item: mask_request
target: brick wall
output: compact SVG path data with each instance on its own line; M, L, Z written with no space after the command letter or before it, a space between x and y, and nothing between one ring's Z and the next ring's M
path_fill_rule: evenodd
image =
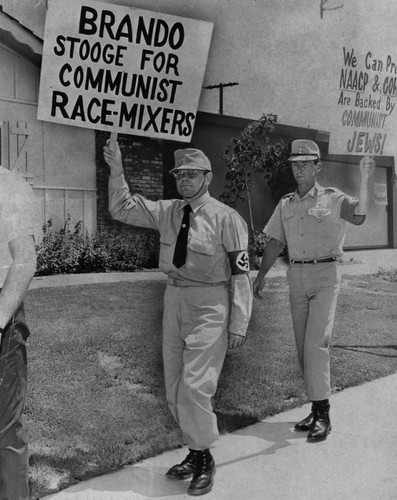
M124 171L126 180L132 192L142 194L147 198L153 200L157 200L163 198L163 147L158 141L126 135L119 135L118 140L123 157ZM124 230L128 230L128 226L119 223L111 218L108 209L108 187L109 169L103 159L102 149L110 135L105 132L97 132L96 137L97 184L97 228L100 230L118 227Z

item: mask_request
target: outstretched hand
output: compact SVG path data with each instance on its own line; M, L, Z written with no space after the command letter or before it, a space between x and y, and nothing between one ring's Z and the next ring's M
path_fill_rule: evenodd
M117 177L123 173L122 158L121 153L118 142L108 140L105 145L103 149L104 160L110 168L112 177Z

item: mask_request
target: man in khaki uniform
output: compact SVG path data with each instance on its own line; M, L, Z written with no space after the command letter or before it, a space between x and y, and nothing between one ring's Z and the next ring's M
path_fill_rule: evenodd
M319 147L311 140L294 140L291 146L291 155L292 169L297 185L296 191L285 196L281 199L268 223L263 231L271 238L265 249L259 272L254 283L254 295L259 298L264 285L264 277L277 258L283 245L288 244L290 264L287 273L290 292L290 301L293 325L299 361L303 372L305 386L309 399L312 403L312 410L309 416L294 426L297 431L308 431L308 441L320 441L326 439L331 429L329 414L329 398L331 394L330 379L330 359L329 348L341 278L337 263L342 254L347 222L357 225L363 224L369 207L368 182L375 168L373 160L364 157L360 162L361 181L359 199L350 197L336 188L324 188L317 183L316 177L321 168Z
M189 495L203 495L212 489L215 466L210 450L219 437L216 417L212 409L211 400L215 393L227 347L234 348L243 345L252 307L252 288L249 275L247 225L236 211L212 198L207 191L212 178L211 163L202 151L192 148L177 150L175 154L175 167L171 172L175 175L178 192L184 199L150 201L137 194L132 195L124 178L120 151L117 144L115 149L104 146L104 157L111 169L109 184L109 207L112 217L128 224L159 230L161 244L159 266L169 277L164 299L163 336L163 354L166 395L169 407L187 442L189 453L183 462L172 467L165 475L172 479L184 479L193 477L188 490Z

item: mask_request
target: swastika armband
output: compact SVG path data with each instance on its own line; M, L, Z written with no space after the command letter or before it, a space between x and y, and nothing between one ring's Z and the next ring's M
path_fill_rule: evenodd
M228 255L232 273L232 275L243 274L249 272L249 261L248 252L245 250L241 250L237 251L229 252Z

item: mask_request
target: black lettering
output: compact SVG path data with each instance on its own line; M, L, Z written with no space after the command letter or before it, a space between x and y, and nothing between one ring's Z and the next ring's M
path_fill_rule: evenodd
M128 111L127 104L128 103L122 102L121 104L119 116L119 127L123 126L125 122L130 122L130 128L134 128L137 114L138 105L137 103L133 104L129 110Z
M167 23L161 19L158 19L154 36L154 46L156 47L160 47L164 46L167 42L169 30Z
M195 118L195 114L191 112L186 114L186 126L183 130L183 135L187 137L191 135L193 131L193 125Z
M121 37L125 37L131 44L133 41L133 31L130 16L126 15L122 20L119 25L116 34L116 40L120 40Z
M56 116L56 112L58 108L61 113L63 117L64 118L69 118L68 114L65 108L68 102L68 97L66 93L57 91L54 91L52 95L51 116Z
M104 99L102 103L101 123L102 124L111 126L113 125L113 121L109 121L108 122L107 117L112 114L112 111L107 107L115 105L115 101L113 100Z
M158 86L159 87L159 91L156 96L156 99L161 102L163 102L167 100L167 89L169 85L169 81L168 80L164 78L165 79L161 79ZM153 96L152 99L154 98Z
M162 108L157 108L154 113L153 111L152 113L152 108L149 106L147 106L147 110L149 118L149 120L145 126L143 130L146 132L151 126L155 132L159 131L155 120L159 113L161 112Z
M344 63L345 65L349 66L356 67L357 59L354 55L354 49L352 49L351 54L348 50L347 52L345 47L343 47Z
M128 78L129 74L124 72L123 74L122 85L122 95L128 97L134 95L135 91L137 77L138 76L134 73L131 78L131 82L128 91L127 88Z
M101 118L100 115L98 115L94 118L92 114L92 109L95 104L98 107L102 106L101 105L101 103L99 99L97 98L93 98L90 102L87 108L87 111L88 119L91 123L95 123L94 124L99 122Z
M169 44L173 50L176 50L180 48L184 42L185 33L184 32L184 28L182 24L183 23L177 22L172 27L170 31L169 38ZM176 38L176 35L178 35L178 38ZM179 76L177 72L176 74L178 76Z
M74 107L71 114L70 119L75 120L76 118L80 118L84 123L86 121L85 116L84 107L83 96L79 95L76 100Z
M170 69L173 69L176 76L179 76L179 74L177 66L179 62L179 57L174 54L169 54L168 59L168 63L166 71L167 75L169 73Z
M95 77L91 67L88 66L87 69L86 75L85 90L89 90L93 89L99 91L97 92L102 92L102 87L104 76L104 71L102 68L98 70Z
M74 72L73 78L73 82L76 88L80 88L82 86L84 79L84 70L82 66L77 66Z
M113 12L109 10L103 10L102 12L100 28L99 33L99 37L103 38L105 29L107 33L111 39L114 39L115 37L113 33L112 29L111 29L115 22L115 16Z
M88 41L87 40L83 40L80 45L79 53L79 57L83 60L85 60L89 57L90 53L90 45Z
M143 19L141 15L138 20L137 30L136 35L136 43L139 44L141 43L141 37L143 36L146 45L152 45L153 31L155 21L154 17L150 19L149 27L149 31L147 31L144 19Z
M154 54L154 51L145 49L142 50L142 54L141 61L140 70L143 70L145 66L145 62L150 60L148 56Z
M141 98L147 99L149 95L151 82L152 78L151 76L138 75L138 80L137 82L135 96L138 98L143 97Z
M91 61L96 62L94 63L98 62L101 56L101 46L100 42L96 42L92 45L91 49L90 56Z
M59 56L63 56L65 53L65 48L64 44L65 40L65 37L61 35L58 35L56 39L59 49L56 47L54 47L54 53Z
M113 79L113 74L111 71L107 70L106 71L105 75L104 92L107 93L110 91L116 93L116 95L119 94L123 73L119 72L116 73Z
M74 50L75 44L80 42L80 40L79 38L71 37L67 37L67 41L70 42L70 46L69 57L72 58L74 57Z
M175 99L175 95L177 87L183 84L181 81L169 80L171 81L169 81L172 87L171 88L171 93L169 97L169 103L173 103Z
M175 134L177 128L177 134L181 136L182 134L183 136L182 126L184 121L185 115L184 111L179 110L175 110L173 120L171 131L172 134Z
M97 13L95 9L88 6L82 6L80 16L79 29L79 33L87 35L94 35L97 31L97 27L95 23L97 17Z
M173 110L169 108L164 108L162 116L162 118L160 126L160 132L163 133L168 133L168 128L165 127L170 123L170 119L167 116L173 112Z
M65 63L60 70L59 75L59 80L60 82L63 86L68 87L70 84L70 80L66 80L64 76L64 74L66 71L71 72L72 70L71 64Z

